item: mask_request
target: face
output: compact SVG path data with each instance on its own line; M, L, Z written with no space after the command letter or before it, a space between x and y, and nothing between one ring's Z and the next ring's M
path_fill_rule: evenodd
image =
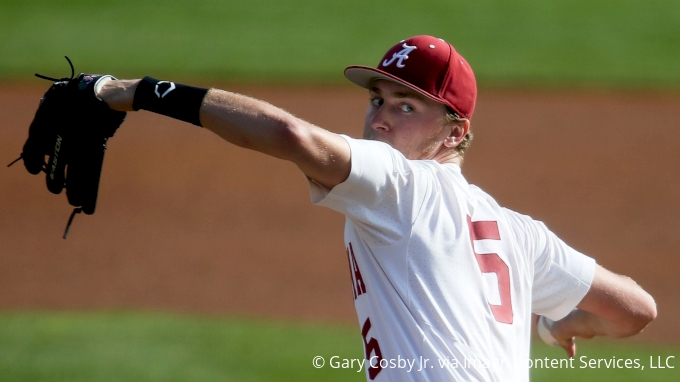
M377 80L369 91L370 101L365 119L364 132L364 138L384 142L389 144L410 159L434 159L450 149L445 143L452 133L452 124L446 122L445 115L446 109L445 105L432 100L405 86L386 80Z

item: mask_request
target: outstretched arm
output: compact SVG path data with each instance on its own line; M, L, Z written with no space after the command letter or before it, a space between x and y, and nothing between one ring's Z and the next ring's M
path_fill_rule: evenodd
M349 176L351 168L349 145L342 137L300 119L281 109L262 101L238 94L216 89L210 89L203 100L199 113L201 124L224 139L238 146L258 151L268 155L293 162L310 178L329 189L342 182ZM135 92L139 80L112 80L103 85L97 95L114 110L131 111Z
M576 309L564 318L552 324L550 331L553 336L567 352L569 358L576 354L575 337L591 338L597 335L606 335L618 338L631 336L640 332L655 318L657 313L654 299L630 278L613 273L598 265L589 291L579 304Z

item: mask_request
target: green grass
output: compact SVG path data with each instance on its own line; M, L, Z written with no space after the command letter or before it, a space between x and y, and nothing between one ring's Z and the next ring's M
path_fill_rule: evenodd
M676 0L560 0L427 0L419 2L384 0L346 0L340 1L294 0L283 1L265 0L232 1L220 0L140 0L96 1L0 0L0 79L27 79L36 71L54 75L66 75L67 65L61 56L68 55L75 61L76 70L91 72L112 72L124 77L148 75L231 81L289 81L343 82L342 69L349 64L375 64L387 48L401 39L417 34L433 34L452 42L471 63L481 83L493 86L601 86L630 88L645 87L680 88L680 3Z
M360 381L365 380L364 375L355 371L326 368L317 369L312 366L312 357L337 355L349 358L362 357L361 335L353 328L305 324L282 323L232 319L215 319L173 315L118 313L112 314L96 313L5 313L0 316L0 381L280 381Z
M628 382L657 382L676 381L680 380L680 347L634 344L629 341L596 339L588 341L584 340L577 340L577 355L570 364L566 364L567 359L562 349L549 347L538 341L534 343L532 350L532 360L541 359L542 361L535 362L532 368L532 381L571 382L577 381ZM547 367L546 358L550 361L557 360L554 366L558 366L561 359L563 368ZM667 360L669 365L676 368L658 368L666 365ZM630 369L626 367L625 360L630 360L628 365ZM619 368L615 367L613 362L618 362ZM636 364L641 367L635 369Z
M65 312L23 313L0 313L0 381L291 381L365 381L364 373L353 369L335 369L328 366L331 356L346 358L363 358L362 342L358 328L319 324L280 322L226 318L211 318L180 315L141 313L69 313ZM587 355L588 359L637 358L645 370L592 368L582 369L579 359L575 360L573 369L532 369L532 381L665 381L678 380L680 365L680 348L642 346L638 344L591 341L581 343L578 356ZM563 359L563 351L535 344L532 358ZM665 365L666 358L678 369L651 369L648 362L651 355L655 361L660 357ZM311 365L314 356L323 356L327 364L318 370Z

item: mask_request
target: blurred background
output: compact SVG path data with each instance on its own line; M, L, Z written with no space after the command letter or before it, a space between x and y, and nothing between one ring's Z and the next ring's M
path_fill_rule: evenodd
M680 366L680 283L677 276L680 221L680 3L673 0L566 0L555 2L532 0L325 1L219 0L0 1L0 154L8 164L19 155L39 99L50 83L33 77L33 72L60 78L71 74L65 55L73 61L76 72L111 73L120 78L154 77L244 93L265 100L329 130L360 137L367 97L364 90L347 83L341 71L350 64L376 65L388 47L411 35L428 34L450 41L475 69L480 91L472 127L475 137L462 170L468 179L494 196L501 204L542 221L574 248L590 255L607 268L632 277L657 299L659 317L641 335L623 340L597 339L579 342L579 355L592 359L639 359L646 369L585 368L532 370L532 380L678 381L676 369L651 366ZM76 216L68 240L60 239L71 209L64 196L46 192L43 176L30 176L20 163L4 170L0 179L0 381L172 381L366 380L362 370L312 367L312 357L363 358L363 343L357 327L342 236L344 217L310 204L306 180L293 165L229 145L207 131L151 113L131 113L108 147L96 214ZM562 358L561 352L535 342L533 357Z

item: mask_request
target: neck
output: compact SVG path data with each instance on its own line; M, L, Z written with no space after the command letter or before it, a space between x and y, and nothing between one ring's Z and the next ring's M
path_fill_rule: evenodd
M463 158L461 154L456 151L451 150L447 152L436 155L432 159L442 164L450 163L455 164L462 167L463 162Z

